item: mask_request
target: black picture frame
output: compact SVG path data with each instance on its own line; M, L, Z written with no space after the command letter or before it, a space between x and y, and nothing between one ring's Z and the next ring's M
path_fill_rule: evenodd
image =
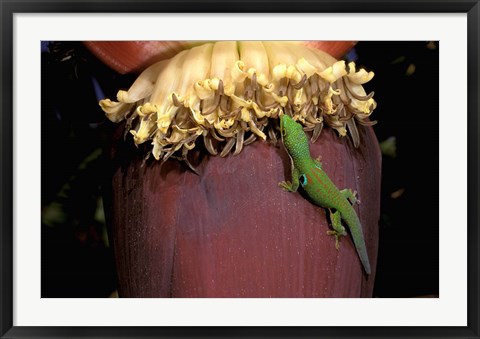
M428 0L418 1L345 1L341 0L331 1L295 1L295 7L292 1L215 1L97 1L67 2L51 0L28 1L0 0L2 30L1 49L1 83L0 100L2 104L0 185L2 197L0 212L2 223L0 230L0 308L0 338L39 337L95 337L99 338L114 337L240 337L374 337L418 338L425 337L479 338L479 256L478 245L480 241L478 229L479 159L479 75L479 28L480 5L478 1L432 1ZM218 13L227 12L250 13L253 7L257 13L287 12L354 13L468 13L468 205L468 325L464 327L195 327L25 327L13 326L13 195L13 179L14 175L13 162L13 19L14 13L101 13L114 12L119 13L166 12Z

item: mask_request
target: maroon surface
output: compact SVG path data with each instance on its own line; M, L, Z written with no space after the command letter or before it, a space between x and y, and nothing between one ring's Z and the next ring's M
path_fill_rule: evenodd
M366 278L350 237L343 238L337 252L334 239L326 234L329 228L325 210L312 204L299 193L287 193L278 187L278 182L290 178L290 166L288 157L280 142L277 147L266 142L258 141L248 146L237 156L219 157L205 157L197 167L199 176L188 170L176 160L170 160L162 167L154 160L141 167L140 151L132 147L118 147L114 156L118 163L113 173L110 221L119 279L119 296L124 297L371 297L373 288L378 244L378 223L380 212L381 157L377 141L372 129L359 127L362 144L355 150L348 139L341 139L330 129L324 129L319 140L310 148L314 156L321 155L323 167L338 187L357 190L360 203L356 208L363 226L373 273Z

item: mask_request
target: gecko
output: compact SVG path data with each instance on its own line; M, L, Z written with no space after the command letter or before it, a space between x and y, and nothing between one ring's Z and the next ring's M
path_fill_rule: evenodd
M349 189L339 190L331 180L323 169L319 158L313 159L310 154L308 139L303 129L302 125L293 120L289 115L283 114L280 118L280 128L282 140L285 148L291 160L291 168L292 182L286 181L279 182L279 186L285 190L291 192L296 192L300 185L314 204L329 210L332 229L326 233L335 237L335 245L338 251L339 245L339 237L347 235L345 228L342 224L342 219L349 229L360 260L367 275L371 273L370 265L363 234L361 223L352 205L357 201L356 193Z

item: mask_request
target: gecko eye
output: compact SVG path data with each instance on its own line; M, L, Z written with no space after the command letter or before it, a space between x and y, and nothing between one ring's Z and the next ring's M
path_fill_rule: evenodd
M286 132L285 128L281 128L281 133L284 138L286 136Z
M307 182L307 179L305 174L302 174L299 179L300 183L302 186L306 186Z

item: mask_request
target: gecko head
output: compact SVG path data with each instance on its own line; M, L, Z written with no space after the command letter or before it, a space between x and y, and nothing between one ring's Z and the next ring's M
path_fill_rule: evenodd
M280 118L280 128L283 142L286 147L290 150L292 145L308 145L308 140L306 135L301 124L296 122L293 118L286 114L283 114Z

